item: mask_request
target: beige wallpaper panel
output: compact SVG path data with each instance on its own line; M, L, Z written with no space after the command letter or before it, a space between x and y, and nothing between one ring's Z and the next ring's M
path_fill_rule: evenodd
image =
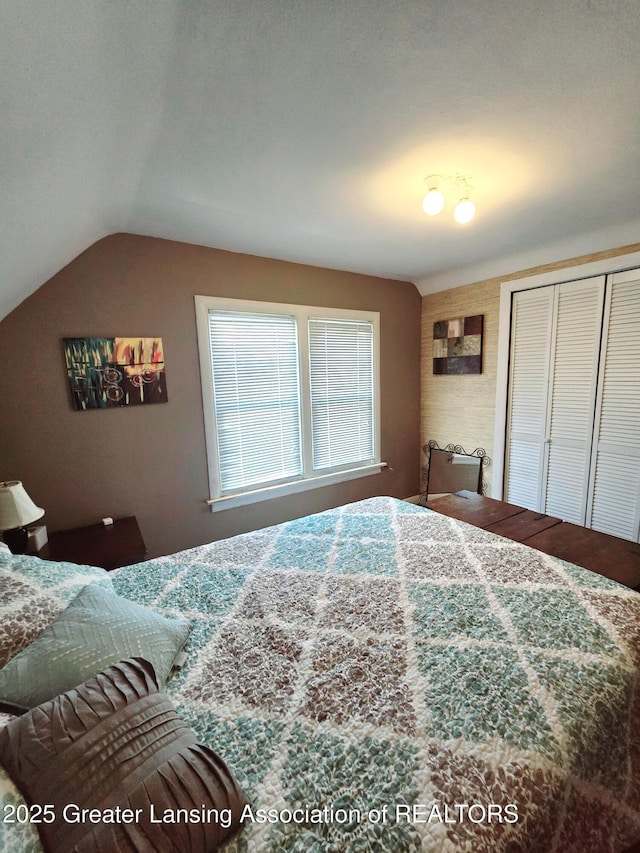
M496 375L500 281L469 285L423 297L422 312L421 419L421 446L433 438L442 446L450 443L462 445L469 453L480 446L492 457L495 409ZM481 375L432 375L433 322L458 317L473 316L477 314L484 314L483 369ZM487 480L490 480L491 467L487 471ZM422 453L422 465L425 457Z

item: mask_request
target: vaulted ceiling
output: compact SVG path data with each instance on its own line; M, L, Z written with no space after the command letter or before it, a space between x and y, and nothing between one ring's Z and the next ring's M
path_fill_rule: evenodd
M3 0L0 10L0 258L0 318L60 268L102 236L123 230L260 255L414 281L423 292L639 240L640 230L640 8L635 0L134 0ZM427 174L468 175L478 211L466 227L454 223L449 211L430 219L421 210Z

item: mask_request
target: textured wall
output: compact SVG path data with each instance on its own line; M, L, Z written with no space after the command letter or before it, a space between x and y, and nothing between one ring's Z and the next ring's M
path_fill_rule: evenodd
M495 404L500 282L496 281L469 285L423 297L422 316L421 427L421 445L434 438L442 447L449 443L460 444L469 452L480 446L492 457ZM443 319L484 314L483 367L481 375L432 375L433 323ZM491 472L490 467L486 476L489 481Z
M420 296L413 284L294 264L151 238L119 234L99 241L51 279L0 323L0 479L21 479L34 500L47 511L43 520L51 531L99 521L100 517L137 515L151 556L173 551L378 494L406 497L418 491L420 328ZM209 496L193 294L199 294L381 311L381 351L382 455L391 467L383 473L241 508L211 513L203 501ZM61 343L63 337L113 336L162 336L165 351L168 403L119 409L72 411Z

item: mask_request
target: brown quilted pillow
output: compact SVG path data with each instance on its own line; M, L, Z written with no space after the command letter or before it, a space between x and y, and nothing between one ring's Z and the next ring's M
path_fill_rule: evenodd
M224 762L208 747L198 744L192 730L182 721L168 697L159 691L152 665L140 658L133 658L111 666L79 686L29 711L0 730L0 761L29 804L50 805L42 820L55 815L55 821L38 823L42 843L47 853L93 853L97 850L127 850L154 853L161 850L214 851L237 830L246 800ZM83 809L97 811L85 813L84 821L77 820ZM178 815L177 822L164 822L163 818Z

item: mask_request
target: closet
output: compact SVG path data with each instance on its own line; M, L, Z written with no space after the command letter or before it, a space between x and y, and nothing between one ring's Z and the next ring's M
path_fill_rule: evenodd
M511 332L504 494L506 501L637 542L640 538L640 269L515 292L512 297Z

